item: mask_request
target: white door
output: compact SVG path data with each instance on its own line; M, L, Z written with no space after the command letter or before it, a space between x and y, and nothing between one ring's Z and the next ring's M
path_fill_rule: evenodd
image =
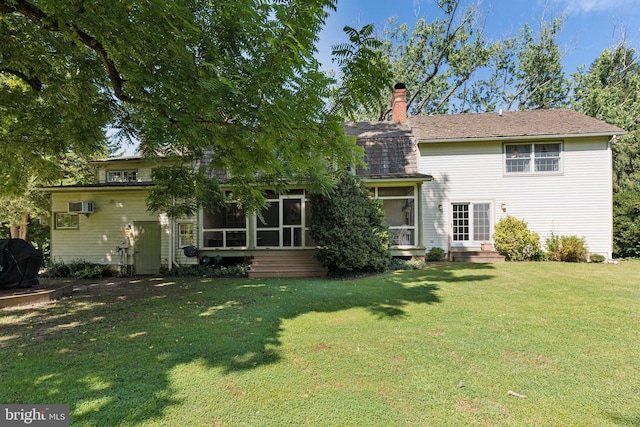
M466 203L452 203L451 208L452 215L451 222L452 227L451 232L451 240L452 246L477 246L484 242L490 242L492 226L491 219L491 203L473 203L470 202Z

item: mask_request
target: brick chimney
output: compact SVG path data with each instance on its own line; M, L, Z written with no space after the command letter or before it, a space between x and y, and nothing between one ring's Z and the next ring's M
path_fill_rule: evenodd
M406 85L402 83L397 83L394 87L394 92L392 96L391 102L392 110L392 121L399 123L406 123L407 119Z

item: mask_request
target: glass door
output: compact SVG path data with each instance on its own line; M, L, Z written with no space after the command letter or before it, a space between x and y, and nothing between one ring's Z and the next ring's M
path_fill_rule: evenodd
M491 203L452 203L452 244L460 246L474 245L491 241L491 228L492 228L490 211L491 207Z

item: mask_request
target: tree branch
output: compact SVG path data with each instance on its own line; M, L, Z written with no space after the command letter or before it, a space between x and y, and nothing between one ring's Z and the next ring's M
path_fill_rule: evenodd
M0 68L0 73L6 73L11 74L19 78L29 85L33 91L38 92L43 89L43 83L36 77L30 77L26 74L22 72L15 70L3 68Z
M121 76L114 61L110 57L102 43L70 22L69 27L82 43L97 54L105 68L116 97L122 101L133 104L141 104L142 102L133 98L125 92L124 87L126 82ZM24 0L16 0L14 3L7 0L0 1L0 10L3 14L18 13L28 18L42 29L53 32L61 32L60 24L52 19L43 11L34 5Z

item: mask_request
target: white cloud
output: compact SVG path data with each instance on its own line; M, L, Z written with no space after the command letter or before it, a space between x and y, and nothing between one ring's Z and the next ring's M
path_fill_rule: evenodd
M564 8L564 13L578 13L583 12L585 13L592 12L613 11L620 10L622 6L631 4L634 0L554 0L554 2Z

